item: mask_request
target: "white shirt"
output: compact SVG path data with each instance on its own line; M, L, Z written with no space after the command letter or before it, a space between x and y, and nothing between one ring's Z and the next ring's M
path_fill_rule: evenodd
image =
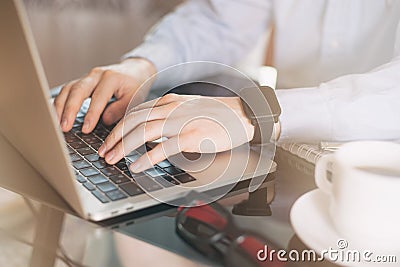
M277 96L282 108L281 122L282 128L281 139L301 141L332 140L343 141L365 139L400 139L400 29L399 25L400 11L400 1L390 0L275 0L189 0L165 17L147 36L143 44L127 54L126 57L144 57L153 62L159 71L175 64L194 61L212 61L233 65L247 53L273 22L275 26L275 39L274 62L278 72ZM157 82L167 84L172 80L188 80L211 73L210 68Z

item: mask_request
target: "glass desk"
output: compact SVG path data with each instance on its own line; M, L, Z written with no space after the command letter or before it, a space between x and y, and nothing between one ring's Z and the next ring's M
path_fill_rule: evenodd
M175 209L164 208L160 206L153 209L143 211L142 216L132 216L128 215L121 219L98 224L86 221L78 217L25 198L9 191L0 189L0 266L40 266L160 266L203 266L216 265L184 243L176 234L174 220ZM234 215L235 220L240 227L253 230L262 233L284 249L301 249L305 247L295 234L289 220L290 209L295 200L304 193L314 188L313 166L302 159L296 157L285 151L278 149L276 159L278 166L278 170L275 174L275 182L270 184L263 192L268 191L272 216L244 216ZM248 198L248 192L219 201L228 208ZM305 262L291 263L287 266L327 266L334 265L325 261L316 263ZM275 190L274 196L270 193Z

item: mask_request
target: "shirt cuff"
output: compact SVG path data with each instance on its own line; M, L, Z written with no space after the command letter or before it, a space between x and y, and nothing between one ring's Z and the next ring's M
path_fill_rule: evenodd
M146 42L141 45L122 56L122 60L130 58L144 58L150 61L155 65L157 72L163 71L164 70L172 65L177 63L176 56L170 51L174 51L168 45L162 44L155 44L148 42Z
M323 95L323 90L320 88L297 88L295 89L286 89L276 90L276 94L282 110L281 116L280 117L281 129L280 141L292 141L314 143L324 140L330 140L332 137L332 119L326 99Z

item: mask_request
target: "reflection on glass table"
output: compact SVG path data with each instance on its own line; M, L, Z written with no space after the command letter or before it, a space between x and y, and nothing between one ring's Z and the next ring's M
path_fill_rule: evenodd
M0 193L1 206L0 211L0 266L36 266L40 267L47 266L130 266L133 262L136 266L155 265L161 259L176 266L198 266L197 264L187 259L137 239L83 220L77 217L28 199L1 188Z
M175 216L176 210L161 206L154 210L126 217L119 221L111 221L95 224L84 220L71 214L47 206L2 189L0 193L1 204L0 209L0 266L133 266L157 266L161 264L169 266L215 266L216 263L205 257L179 238L175 231ZM265 236L279 247L285 249L306 247L295 234L289 220L290 209L296 199L304 193L314 188L313 169L312 165L279 149L276 158L278 165L275 184L275 194L273 199L269 198L272 215L268 216L249 216L233 215L234 222L241 228L256 231ZM248 192L221 200L220 204L231 210L233 206L248 198ZM288 266L329 266L328 262L324 261L315 263L311 262L288 263Z

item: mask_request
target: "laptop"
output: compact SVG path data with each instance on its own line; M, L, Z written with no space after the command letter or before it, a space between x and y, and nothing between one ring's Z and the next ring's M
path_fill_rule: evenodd
M5 184L13 184L12 190L21 194L32 191L34 186L35 196L51 202L55 197L45 198L55 193L50 193L48 187L57 192L61 197L77 214L86 219L100 221L140 210L160 204L160 202L176 204L175 200L180 199L192 190L208 192L223 187L227 192L239 182L266 175L276 170L276 165L271 159L271 155L261 155L257 149L250 149L245 145L230 151L219 153L203 168L192 171L176 166L167 160L140 174L131 174L127 166L147 150L151 149L151 145L146 145L130 154L123 160L114 165L109 165L97 156L97 149L107 136L111 129L100 122L91 134L85 135L80 130L84 115L84 110L77 117L73 129L67 133L62 133L56 119L56 115L50 100L50 92L24 8L22 0L1 0L0 5L0 37L0 134L24 159L40 176L44 183L33 184L29 176L20 176L18 181L6 181ZM202 160L193 160L194 164L202 166ZM4 180L17 178L11 177L1 177ZM48 203L55 206L59 203ZM4 158L8 155L0 155Z

